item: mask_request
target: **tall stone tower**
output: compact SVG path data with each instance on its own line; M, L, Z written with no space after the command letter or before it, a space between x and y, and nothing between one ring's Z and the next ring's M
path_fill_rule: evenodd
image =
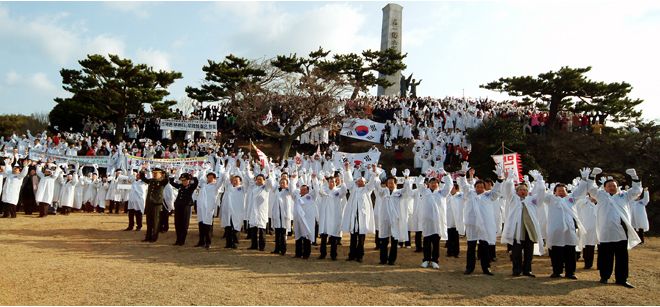
M402 31L402 6L394 3L388 3L383 9L383 15L381 41L381 45L380 50L383 51L389 48L394 48L401 53ZM378 87L377 92L377 96L392 96L400 94L400 82L401 72L398 72L394 75L379 75L379 78L384 78L395 84L388 88Z

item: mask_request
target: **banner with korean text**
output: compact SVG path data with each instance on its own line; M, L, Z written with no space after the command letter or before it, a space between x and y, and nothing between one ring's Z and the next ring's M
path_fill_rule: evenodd
M217 122L213 121L189 120L160 119L160 128L163 130L172 130L195 131L200 131L217 132Z
M523 175L522 174L522 164L520 155L516 153L509 153L511 154L497 155L493 155L492 157L496 163L503 167L505 171L509 171L510 174L518 174L513 179L516 184L522 182Z
M69 162L73 163L77 162L81 165L92 165L96 164L100 167L107 167L110 162L110 156L69 156L65 155L51 154L43 152L31 151L29 154L29 158L36 161L41 160L43 155L44 160L51 159L53 163L59 164Z

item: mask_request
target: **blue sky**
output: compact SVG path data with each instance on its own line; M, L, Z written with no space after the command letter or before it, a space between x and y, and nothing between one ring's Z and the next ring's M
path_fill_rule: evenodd
M293 53L304 55L320 46L338 53L359 52L366 49L378 49L380 44L382 9L388 2L365 2L0 2L0 113L28 113L52 110L54 97L71 97L61 86L60 68L79 69L77 61L89 54L114 54L161 69L180 71L184 77L169 88L171 99L178 100L185 96L184 87L197 85L205 77L201 69L208 59L220 61L229 53L250 59ZM634 87L630 97L646 100L641 107L647 119L660 119L660 68L658 36L660 32L660 1L613 1L437 2L397 2L403 6L402 49L408 53L406 75L414 72L414 78L423 80L417 95L437 97L452 95L503 99L507 96L477 88L482 84L507 76L536 75L565 66L578 67L594 66L588 76L591 80L610 82L627 81Z

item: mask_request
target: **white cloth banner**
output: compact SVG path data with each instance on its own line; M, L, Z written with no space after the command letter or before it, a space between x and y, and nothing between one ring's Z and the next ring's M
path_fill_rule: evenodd
M29 155L29 159L39 161L44 155L44 160L50 158L53 162L58 164L62 163L71 162L77 162L83 165L91 165L96 164L100 167L108 167L110 160L110 156L72 156L51 154L43 152L30 151Z
M367 152L365 153L352 153L338 152L334 152L334 156L333 161L334 161L335 169L340 169L344 167L344 163L354 161L356 165L363 163L367 165L378 164L379 159L381 154L380 152L372 153Z
M366 119L349 118L349 119L344 120L342 129L340 134L349 137L372 142L379 143L381 137L382 131L385 127L385 123L380 123Z
M138 168L142 166L143 164L148 162L151 166L151 168L156 168L156 167L164 169L168 166L171 168L186 168L191 169L209 162L208 157L187 158L175 159L149 159L133 156L128 155L127 157L129 169L134 167Z
M163 130L172 130L195 131L200 131L217 132L217 122L213 121L189 120L160 119L160 128Z
M522 182L522 165L520 155L516 153L510 153L512 154L498 155L493 155L492 157L496 163L503 167L505 171L509 171L510 174L518 174L514 178L514 182L517 184Z

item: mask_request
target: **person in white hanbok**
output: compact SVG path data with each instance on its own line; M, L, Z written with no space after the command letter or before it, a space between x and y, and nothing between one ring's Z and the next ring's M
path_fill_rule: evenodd
M629 203L637 198L642 192L641 182L634 169L629 169L625 172L632 177L633 184L631 189L624 192L619 190L618 183L613 180L604 181L603 190L599 190L595 183L595 176L603 171L599 168L595 168L589 179L588 194L597 200L597 213L596 226L599 242L598 268L600 272L601 283L606 283L611 276L614 265L615 267L614 273L617 284L630 288L635 288L627 282L629 266L628 250L636 246L641 241L630 221Z
M426 268L430 265L435 269L439 269L438 261L439 259L439 246L440 240L448 240L447 225L447 215L449 212L447 209L447 200L453 187L453 181L450 175L447 175L443 168L438 171L442 176L442 182L444 185L441 190L437 178L430 178L428 185L428 189L423 189L424 197L420 207L422 231L424 235L424 244L423 242L424 255L422 267Z
M644 232L649 231L649 223L646 208L650 200L648 188L644 188L643 198L639 198L631 202L630 201L631 222L632 226L636 231L641 241L640 245L644 243Z
M327 255L327 244L329 243L331 247L330 255L332 260L337 260L337 247L338 241L341 237L341 225L344 208L342 200L347 194L347 189L345 184L336 185L336 179L340 177L328 172L325 184L320 188L319 193L321 197L318 203L319 219L319 233L321 237L320 255L318 259L324 259ZM324 173L319 174L322 178Z
M39 217L46 217L48 213L48 209L51 204L54 197L54 191L56 183L60 180L63 172L54 164L49 164L42 174L42 167L46 164L43 162L37 166L36 172L40 179L38 187L35 196L35 198L40 207L40 213Z
M544 198L545 188L545 184L538 171L533 170L529 173L535 180L535 187L530 196L527 185L522 183L515 187L513 176L507 172L507 180L503 183L502 192L504 197L506 212L504 227L501 242L504 244L513 244L511 257L513 264L513 276L518 276L521 274L531 277L536 277L532 272L532 259L534 254L539 255L544 254L543 241L540 235L540 228L536 214L537 212L536 207Z
M359 177L355 182L349 168L349 163L344 163L345 170L344 175L346 186L350 193L344 212L342 223L342 232L350 233L350 247L347 261L357 260L360 263L364 254L364 242L366 234L371 234L375 232L374 215L372 201L370 196L372 191L378 186L375 179L378 176L373 176L368 185L363 177ZM375 173L376 167L374 163L371 168Z

